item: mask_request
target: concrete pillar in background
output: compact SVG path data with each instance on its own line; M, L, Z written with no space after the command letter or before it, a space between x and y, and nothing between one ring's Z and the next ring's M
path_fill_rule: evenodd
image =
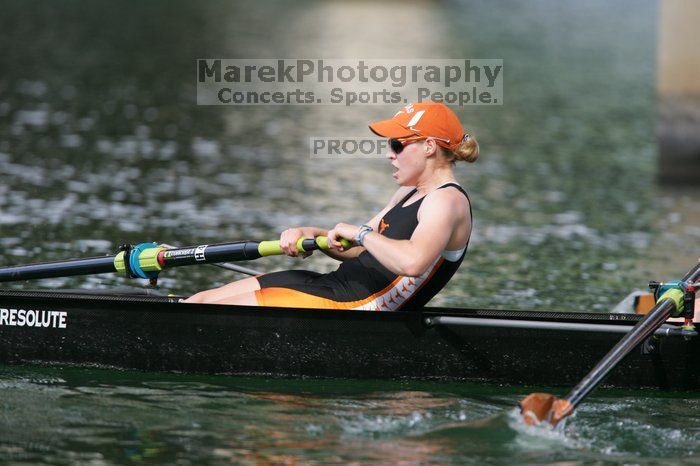
M660 34L658 54L658 75L659 119L658 130L660 159L659 180L665 184L693 184L700 185L700 0L662 0L660 4Z

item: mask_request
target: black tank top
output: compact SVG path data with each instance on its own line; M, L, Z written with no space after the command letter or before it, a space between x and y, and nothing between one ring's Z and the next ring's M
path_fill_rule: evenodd
M421 277L408 277L397 275L386 268L367 251L363 251L358 257L344 261L336 271L330 274L344 289L344 293L351 301L358 301L357 309L382 310L415 309L423 306L444 287L459 267L464 257L469 242L469 238L463 252L457 260L447 260L441 255ZM414 189L384 215L376 232L391 239L404 240L410 238L418 224L417 214L424 197L407 206L403 204L418 191ZM456 183L448 183L438 188L454 187L459 190L469 199L465 190ZM472 214L470 202L470 219Z

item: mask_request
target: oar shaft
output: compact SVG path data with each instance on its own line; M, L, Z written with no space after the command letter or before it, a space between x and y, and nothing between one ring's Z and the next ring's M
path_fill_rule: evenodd
M621 339L606 355L581 381L565 398L571 405L572 409L576 407L592 390L596 388L614 367L628 354L648 337L667 320L676 307L669 298L660 302ZM700 264L698 264L681 280L685 282L697 282L700 278Z
M164 269L197 264L212 264L224 262L252 260L266 256L284 254L278 241L249 241L176 248L155 247L148 244L144 247L138 246L128 254L123 251L113 256L87 258L0 268L0 282L18 281L36 279L117 272L124 273L131 271L133 276L144 276L133 273L136 268L145 273L156 274ZM327 237L318 237L314 239L300 239L296 246L299 252L312 251L318 249L327 249ZM348 248L352 246L350 242L342 240L344 247Z
M114 256L105 256L80 259L51 262L0 268L0 282L20 281L34 279L61 277L81 275L99 274L113 272L117 271L114 265Z
M185 247L163 250L158 253L158 262L162 269L197 264L212 264L230 261L241 261L252 260L267 256L284 254L278 240L257 242L252 241ZM314 239L302 239L296 244L299 252L310 251L327 248L327 242L326 237L318 237Z
M209 264L230 261L236 261L253 260L262 257L258 251L259 242L248 242L227 243L176 248L160 251L158 255L158 262L163 269L198 264Z
M221 268L227 270L254 276L262 275L264 272L257 270L238 265L231 264L227 263L215 263L210 265ZM173 245L163 243L161 246L170 249L175 249L178 247Z
M657 305L624 336L588 374L570 392L565 398L575 409L584 398L603 381L608 374L627 354L650 336L659 327L667 320L676 307L670 300L665 300Z

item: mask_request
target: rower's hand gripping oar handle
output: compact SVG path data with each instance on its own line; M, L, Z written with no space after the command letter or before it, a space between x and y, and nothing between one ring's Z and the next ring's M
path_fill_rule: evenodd
M328 239L326 236L319 236L315 238L299 238L296 244L297 251L301 253L307 252L320 249L325 250L329 250ZM258 250L262 257L274 255L280 255L285 254L281 247L279 240L275 240L271 241L263 241L259 243ZM354 243L345 239L341 239L340 242L345 250L349 249L353 247Z

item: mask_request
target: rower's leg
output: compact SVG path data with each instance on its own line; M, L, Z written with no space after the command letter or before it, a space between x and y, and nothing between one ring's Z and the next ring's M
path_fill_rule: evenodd
M258 281L255 277L251 277L233 282L215 289L207 290L197 293L184 300L185 303L211 303L242 294L251 293L260 289L260 285Z
M259 306L255 291L250 292L244 293L236 295L229 296L220 300L208 302L211 304L242 305L245 306Z

